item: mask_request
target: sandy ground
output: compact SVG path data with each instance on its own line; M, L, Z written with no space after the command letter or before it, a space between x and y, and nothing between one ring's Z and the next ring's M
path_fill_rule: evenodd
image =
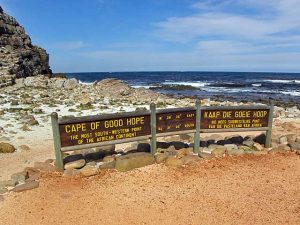
M285 155L245 156L234 158L226 158L210 161L201 161L194 165L183 168L173 169L160 165L154 165L124 173L104 171L101 175L88 178L66 179L53 174L44 174L39 188L22 193L11 193L0 199L0 224L6 225L13 224L90 224L219 224L300 224L300 157L291 152Z

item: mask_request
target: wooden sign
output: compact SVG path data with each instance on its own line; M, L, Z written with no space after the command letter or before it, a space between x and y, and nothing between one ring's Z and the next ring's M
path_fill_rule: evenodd
M220 132L253 130L266 131L266 139L265 146L270 147L271 143L272 125L273 105L269 106L248 106L226 107L201 107L199 101L197 101L195 107L187 108L165 109L156 110L155 104L150 104L150 111L110 114L99 116L76 117L65 119L63 118L59 119L57 113L52 113L51 117L56 160L56 166L59 171L64 169L62 152L113 144L142 140L150 138L151 152L154 155L156 151L157 136L161 136L188 133L194 133L194 152L199 152L200 132Z
M72 122L72 119L67 123L62 122L59 126L59 128L61 139L61 148L79 145L84 145L97 143L117 141L118 140L134 138L151 134L150 125L150 115L140 115L134 116L124 117L120 116L115 118L107 119L96 118L92 121L86 121L86 118L82 117L80 121L76 121Z
M224 109L221 108L217 109L201 109L201 129L226 129L238 129L242 128L247 129L259 128L268 127L269 109Z
M157 133L175 132L178 131L195 130L196 128L196 110L186 110L176 112L172 112L172 110L167 111L159 113L156 114L156 118L157 126L156 124L157 129Z

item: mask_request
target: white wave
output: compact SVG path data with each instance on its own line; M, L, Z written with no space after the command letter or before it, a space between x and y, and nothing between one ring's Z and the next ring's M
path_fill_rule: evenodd
M263 80L264 82L275 83L300 83L300 80L277 80L279 79L274 80L266 79L268 80Z
M298 91L285 91L281 92L281 93L293 96L300 96L300 92Z
M170 85L181 85L190 86L198 88L206 86L210 84L211 83L206 82L202 82L198 81L194 82L178 82L170 81L166 81L161 84Z
M256 84L252 84L252 86L257 87L259 87L263 85L259 83L254 83Z
M131 87L136 88L141 88L150 89L148 88L153 87L155 86L143 85L131 85Z
M84 82L80 80L79 79L79 84L86 85L90 85L94 83L92 82Z

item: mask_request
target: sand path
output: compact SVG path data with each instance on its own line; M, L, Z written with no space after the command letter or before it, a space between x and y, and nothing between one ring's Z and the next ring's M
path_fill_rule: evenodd
M161 165L154 165L124 173L116 172L104 172L100 175L88 178L69 179L58 177L52 174L45 175L42 179L40 188L22 193L11 193L0 200L0 224L6 225L13 224L113 224L262 224L300 224L300 157L292 153L284 155L277 155L253 156L247 155L237 158L228 158L212 161L202 161L192 166L178 169L171 169Z

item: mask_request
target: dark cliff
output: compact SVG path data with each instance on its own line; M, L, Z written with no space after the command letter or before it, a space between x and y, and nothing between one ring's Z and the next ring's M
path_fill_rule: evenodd
M45 50L37 46L33 45L29 36L25 32L24 28L12 17L4 12L0 5L0 81L5 81L5 80L23 77L34 76L41 74L46 75L51 75L52 73L49 64L49 56Z

